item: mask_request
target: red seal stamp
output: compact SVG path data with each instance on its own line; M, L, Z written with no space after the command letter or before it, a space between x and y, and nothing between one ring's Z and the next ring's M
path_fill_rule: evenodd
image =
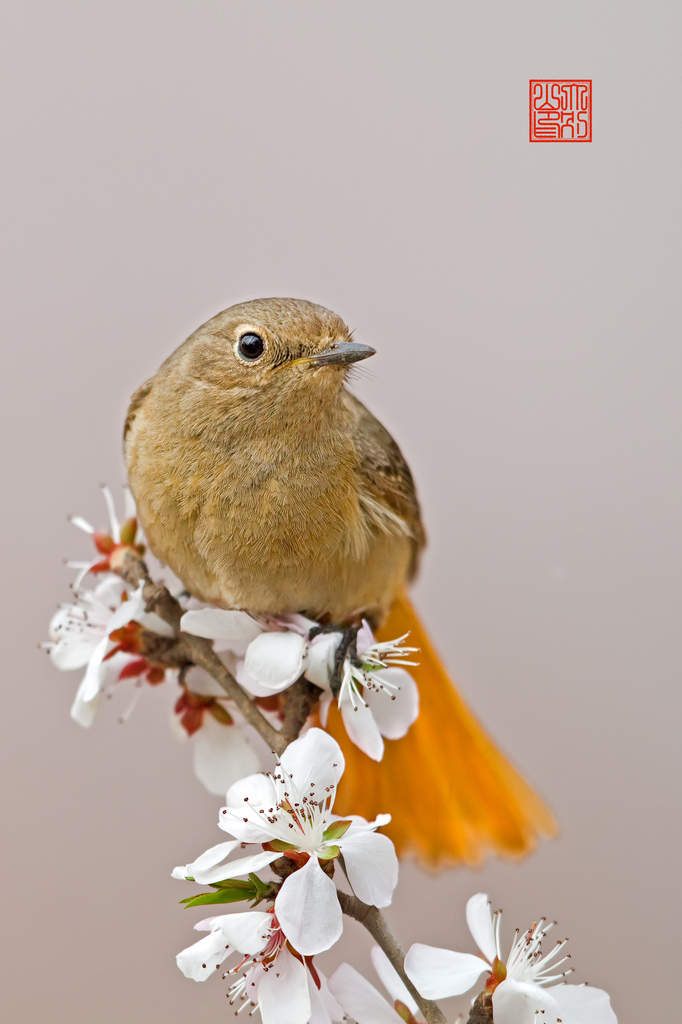
M592 80L530 80L530 142L592 142Z

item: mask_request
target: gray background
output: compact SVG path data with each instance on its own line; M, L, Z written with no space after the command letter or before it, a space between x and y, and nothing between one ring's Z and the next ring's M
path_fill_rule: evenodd
M680 517L679 170L679 18L672 2L251 2L7 3L2 37L4 282L7 294L3 339L3 624L6 630L2 716L2 1016L15 1022L222 1022L228 1009L220 980L194 986L174 968L174 953L189 942L196 912L182 911L170 867L217 841L214 801L193 780L188 755L167 728L172 692L148 691L125 727L108 706L88 733L68 720L77 677L57 674L36 646L70 578L61 558L90 555L87 541L65 521L75 510L103 523L99 482L123 482L119 436L128 395L196 325L237 300L271 294L307 297L337 310L378 353L357 381L357 392L396 434L415 471L431 538L416 599L468 700L557 812L563 834L526 861L429 877L408 864L391 917L402 938L472 949L463 921L464 899L483 887L506 912L507 933L545 912L571 937L577 977L609 989L622 1023L650 1019L653 1002L670 1014L679 907ZM582 145L528 144L528 78L573 76L594 79L594 142ZM364 941L350 922L342 954L362 966Z

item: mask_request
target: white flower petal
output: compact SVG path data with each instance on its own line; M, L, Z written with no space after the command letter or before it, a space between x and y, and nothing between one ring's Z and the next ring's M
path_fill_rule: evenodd
M100 694L98 693L87 700L83 698L83 686L86 680L83 680L77 692L70 711L71 718L78 724L85 728L89 728L93 724L98 708Z
M257 637L262 631L260 625L249 615L245 612L237 610L226 610L214 608L187 611L182 617L180 624L180 630L205 638L232 642L241 644L249 643Z
M327 788L336 787L344 771L345 763L342 751L336 740L323 730L316 728L312 728L288 746L281 757L281 767L301 796L309 794L311 788L320 801L324 800Z
M417 1004L385 953L378 945L374 945L371 950L371 958L375 970L394 1003L398 1000L404 1003L414 1015L418 1013L418 1008Z
M195 871L209 870L216 867L242 844L237 840L223 842L208 849L193 861L185 865L178 866L173 869L172 876L177 879L196 878Z
M230 861L211 869L198 870L193 876L196 882L200 884L209 884L229 878L243 876L253 872L258 872L280 856L278 852L264 851Z
M238 673L238 682L256 696L266 696L280 692L295 682L302 674L306 665L308 645L305 638L294 632L262 633L248 645L242 668Z
M319 991L310 974L308 974L308 984L311 1006L310 1024L330 1024L341 1021L343 1017L343 1010L331 993L328 986L328 980L322 971L318 969L318 976L320 983Z
M355 706L348 700L343 700L339 706L346 731L351 741L373 760L379 761L383 758L384 744L379 729L371 711L360 698Z
M61 671L68 671L86 666L97 646L98 640L97 635L84 633L79 636L72 634L57 640L49 652L50 659L55 667Z
M411 946L405 958L405 972L422 996L428 999L440 999L465 993L474 985L482 973L488 969L488 965L480 958L476 956L418 943Z
M268 775L257 773L239 781L231 786L227 794L227 806L220 811L218 822L220 828L244 842L266 842L273 838L265 814L261 815L260 811L268 812L277 806L277 794L272 778Z
M284 947L277 956L276 964L263 975L258 986L258 1003L263 1024L306 1024L310 1020L311 1008L307 976L307 968Z
M488 895L484 893L478 893L471 897L466 903L466 920L471 934L479 948L490 965L497 954L493 914Z
M371 831L355 831L352 826L337 842L343 856L349 882L355 893L364 903L381 908L389 905L398 880L398 861L393 843L387 836Z
M212 929L219 929L227 943L243 954L252 955L261 951L266 945L272 929L273 919L272 914L258 911L244 912L218 916L212 919L211 924Z
M611 1006L609 995L603 990L584 985L567 985L562 984L548 988L548 990L559 1006L559 1014L564 1024L617 1024L617 1017Z
M140 583L138 587L113 613L107 625L107 632L110 633L135 619L144 612L145 605L143 595L144 584Z
M347 963L343 963L329 979L329 989L345 1012L359 1024L399 1024L401 1018L378 991L357 971Z
M261 766L259 757L248 742L242 730L237 725L227 726L216 721L211 714L204 714L202 727L192 736L194 769L196 776L208 791L217 796L222 796L238 780L259 770Z
M118 575L107 573L99 581L93 591L87 591L78 597L84 599L91 594L99 604L105 608L110 612L116 609L121 603L123 594L127 589L127 584Z
M360 657L369 648L375 645L375 639L369 625L366 620L363 619L361 628L358 632L356 642L356 648Z
M89 727L94 720L101 689L101 672L103 660L109 644L108 637L105 636L96 647L77 692L70 713L73 720L84 727Z
M338 632L318 634L310 643L305 674L307 679L323 689L328 689L334 667L334 657L339 644L342 638L342 634Z
M226 807L241 811L243 805L247 804L256 810L269 809L277 799L277 793L272 778L266 773L255 773L234 783L227 792L226 799Z
M204 670L196 666L191 666L185 675L185 681L189 690L202 696L225 697L225 692L221 686Z
M226 940L220 931L215 931L180 952L176 957L176 964L186 977L198 982L206 980L228 956L230 951L226 946Z
M558 1003L547 989L542 988L536 984L516 981L508 977L494 991L492 1000L495 1024L538 1024L539 1020L554 1024L554 1020L561 1017ZM581 1018L579 1024L590 1024L589 1020Z
M322 870L316 857L312 856L304 866L286 878L275 900L275 912L282 930L297 951L304 955L312 955L329 949L341 936L343 929L342 914L334 883Z
M154 612L142 612L137 616L137 621L147 630L168 638L174 637L175 632L172 626Z
M383 680L399 688L393 697L383 691L366 688L364 695L380 731L385 738L393 740L402 738L419 715L419 694L417 686L413 678L405 669L398 667L390 667L372 672L371 676L379 682Z

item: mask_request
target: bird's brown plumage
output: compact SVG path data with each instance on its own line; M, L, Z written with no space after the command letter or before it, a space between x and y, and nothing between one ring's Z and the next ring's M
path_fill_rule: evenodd
M255 300L230 307L199 328L132 397L125 428L125 450L130 484L144 531L154 553L174 571L191 593L204 601L259 613L303 612L318 620L346 624L364 616L379 627L416 570L425 539L412 475L396 442L370 412L343 387L349 360L372 353L351 342L348 328L336 314L308 301L280 298ZM392 771L383 770L339 735L346 758L345 789L354 799L341 813L392 812L394 837L400 849L415 851L429 862L478 859L487 847L513 856L532 847L537 833L552 833L551 815L485 735L456 694L431 648L418 678L424 711L406 739L388 743ZM418 794L406 802L404 780L415 768L399 755L403 743L409 760L419 757L438 785L433 789L427 776L420 782L426 792L438 793L438 812L417 814ZM262 356L244 358L243 338L254 336L263 344ZM458 744L461 771L454 777L446 751ZM399 601L401 627L412 621L410 605Z
M308 365L306 358L350 337L341 318L322 307L299 300L273 299L244 303L222 312L194 333L133 396L126 424L125 445L130 484L144 531L155 555L170 565L192 593L205 601L267 613L300 612L342 623L364 612L377 624L385 617L400 586L413 576L424 537L413 479L397 444L369 411L343 387L346 364ZM265 339L267 349L251 366L234 352L239 337L250 330Z

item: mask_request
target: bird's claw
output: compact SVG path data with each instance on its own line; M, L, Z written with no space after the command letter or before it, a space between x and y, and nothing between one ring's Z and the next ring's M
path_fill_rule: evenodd
M341 633L341 639L334 656L334 665L330 681L330 687L333 697L338 698L343 678L343 666L348 654L353 660L357 660L357 636L362 624L353 625L348 627L341 627L330 624L317 626L310 630L309 639L312 640L316 636L326 633L335 632Z

